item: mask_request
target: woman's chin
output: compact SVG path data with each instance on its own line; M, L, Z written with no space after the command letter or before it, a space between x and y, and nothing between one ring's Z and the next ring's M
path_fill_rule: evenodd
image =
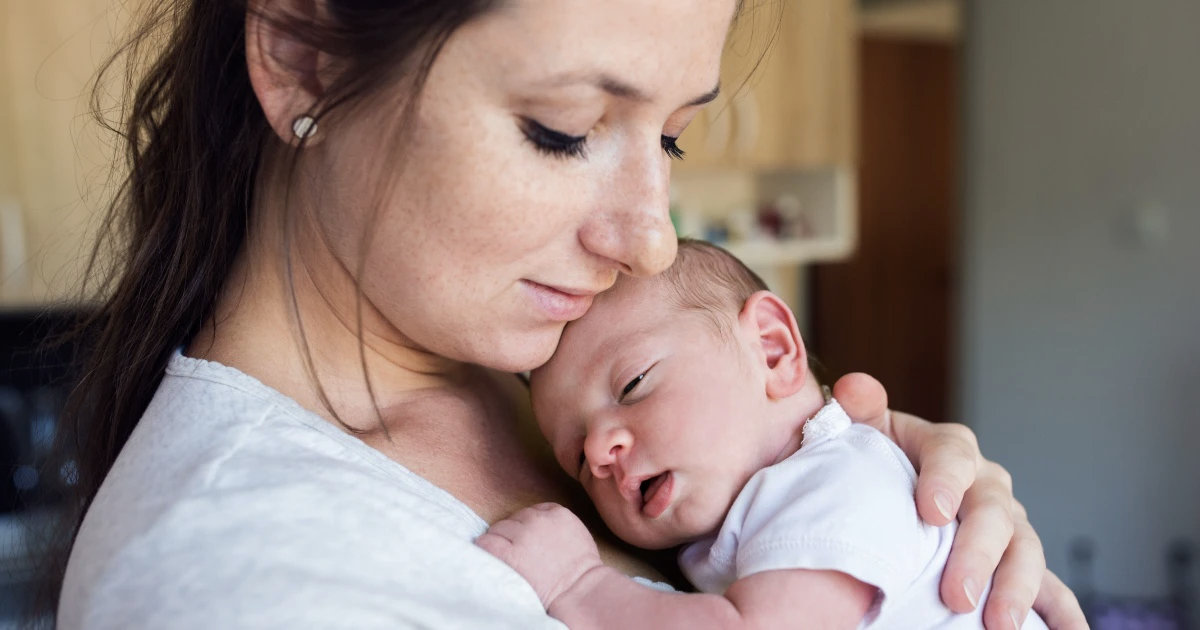
M555 350L561 335L561 326L557 330L521 335L512 335L475 351L478 356L465 360L495 370L513 373L526 372L541 366L549 360Z

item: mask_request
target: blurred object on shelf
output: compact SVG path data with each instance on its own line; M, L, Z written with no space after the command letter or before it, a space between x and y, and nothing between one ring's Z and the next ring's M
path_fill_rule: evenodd
M806 207L799 198L791 194L785 194L777 198L776 205L776 210L779 214L781 219L781 237L798 239L813 237L814 231Z
M794 194L786 193L778 196L759 206L758 218L759 224L765 234L779 240L798 239L807 239L815 235L803 202Z
M759 228L756 214L747 207L741 207L733 210L729 213L725 222L727 228L729 240L735 242L755 241L766 237Z
M731 170L707 172L701 175L691 172L677 173L672 183L671 200L672 219L679 235L708 240L726 247L756 271L846 259L853 253L857 240L856 178L852 170L836 169L757 172Z
M780 238L783 231L783 217L779 211L777 203L766 203L760 206L757 215L757 221L759 229L765 236L772 238Z
M724 246L728 245L730 232L726 221L722 219L715 219L707 222L703 231L703 239L716 244Z

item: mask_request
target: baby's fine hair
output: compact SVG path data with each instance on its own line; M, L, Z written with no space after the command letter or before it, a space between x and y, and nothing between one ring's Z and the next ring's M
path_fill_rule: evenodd
M677 308L699 312L713 319L719 331L726 332L729 326L729 315L736 316L741 310L747 299L757 291L768 290L766 283L753 271L733 255L721 247L705 241L681 237L678 242L678 251L675 261L658 279L669 289L670 296Z
M677 308L698 312L710 320L719 335L727 339L732 329L731 323L741 311L747 299L756 292L769 289L766 283L753 271L730 252L709 242L690 238L680 238L675 262L657 278L669 289L670 297ZM807 352L808 366L814 384L820 386L825 369L813 352Z

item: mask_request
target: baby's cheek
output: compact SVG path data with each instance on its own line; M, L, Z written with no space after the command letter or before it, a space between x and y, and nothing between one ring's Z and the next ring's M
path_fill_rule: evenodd
M689 542L715 534L721 526L732 500L724 502L710 502L706 503L695 501L680 505L677 514L677 529L676 534L681 542Z

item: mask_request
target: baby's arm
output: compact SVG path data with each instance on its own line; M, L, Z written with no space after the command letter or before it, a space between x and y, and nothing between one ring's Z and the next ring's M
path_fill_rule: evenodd
M623 574L601 563L594 540L580 520L570 511L556 504L542 504L522 510L493 526L476 543L514 568L530 582L550 614L573 628L767 628L790 627L855 628L868 611L877 590L841 572L793 569L757 573L734 582L724 596L662 592L636 583Z

